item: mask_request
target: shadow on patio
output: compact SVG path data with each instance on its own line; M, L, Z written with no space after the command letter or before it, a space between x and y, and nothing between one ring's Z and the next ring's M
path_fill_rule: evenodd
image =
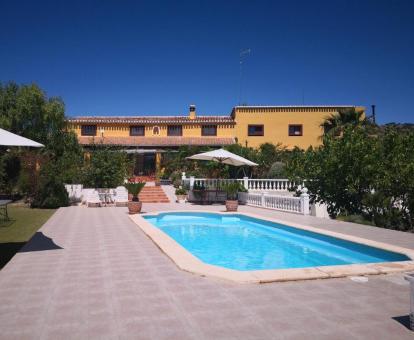
M63 248L54 243L52 239L46 236L41 232L36 232L35 234L26 245L20 251L20 252L24 252L41 251L48 250L63 249Z
M54 243L52 239L46 236L41 232L36 232L29 242L14 242L0 243L0 269L4 267L12 258L16 253L21 252L28 252L50 250L63 249L63 248Z

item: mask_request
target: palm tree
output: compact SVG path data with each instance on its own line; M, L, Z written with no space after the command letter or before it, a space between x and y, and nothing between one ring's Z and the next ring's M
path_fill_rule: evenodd
M364 116L364 112L353 107L354 108L347 108L338 110L338 112L326 117L324 122L319 126L324 129L324 134L334 136L340 136L343 130L347 127L365 126L371 124Z

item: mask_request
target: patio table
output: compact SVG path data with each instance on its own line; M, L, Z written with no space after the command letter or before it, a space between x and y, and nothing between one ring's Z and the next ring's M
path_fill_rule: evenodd
M111 192L107 191L102 191L104 192L98 192L99 197L102 203L106 206L113 203L113 194Z
M12 202L12 200L0 200L0 216L3 221L8 221L10 220L8 214L8 210L7 208L8 204Z

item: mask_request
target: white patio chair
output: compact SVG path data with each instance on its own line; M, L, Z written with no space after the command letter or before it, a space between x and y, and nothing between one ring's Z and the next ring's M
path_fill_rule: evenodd
M86 205L88 196L90 192L91 192L95 189L85 188L87 189L83 189L81 193L81 203Z
M128 202L128 192L126 188L122 186L120 186L115 189L115 200L116 206L126 206Z
M86 203L87 207L93 206L96 207L100 207L102 203L99 196L98 192L95 190L91 190L88 194L86 199Z

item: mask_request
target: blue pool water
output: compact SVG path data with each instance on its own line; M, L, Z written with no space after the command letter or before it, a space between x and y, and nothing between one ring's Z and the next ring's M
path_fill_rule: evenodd
M410 260L407 256L400 254L344 240L280 224L236 214L223 215L212 213L189 213L168 213L143 217L148 221L168 235L202 261L206 263L242 271L271 269L300 268L320 266L400 261Z

